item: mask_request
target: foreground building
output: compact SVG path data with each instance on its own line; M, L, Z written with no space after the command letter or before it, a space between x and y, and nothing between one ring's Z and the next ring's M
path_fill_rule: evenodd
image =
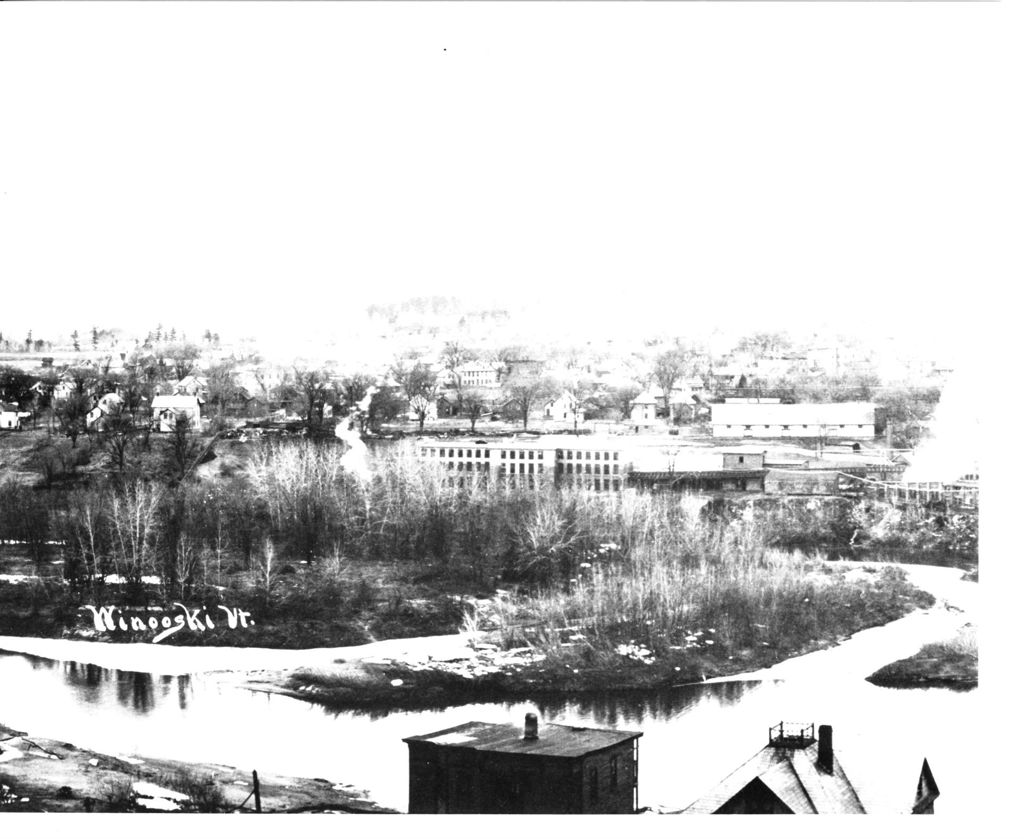
M599 814L632 813L637 810L638 741L642 733L550 724L540 727L535 714L527 714L523 729L511 724L472 722L424 735L404 738L409 747L409 813L536 814Z
M687 814L868 814L864 798L842 767L833 745L833 731L830 725L813 726L781 723L769 729L769 740L766 746L682 812ZM924 759L915 789L911 791L908 777L905 795L896 790L894 812L912 814L932 814L939 791L927 761Z

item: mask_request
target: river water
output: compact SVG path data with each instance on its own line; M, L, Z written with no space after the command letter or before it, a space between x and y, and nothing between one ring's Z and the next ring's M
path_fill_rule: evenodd
M863 795L869 811L909 803L923 757L927 757L942 792L935 812L960 815L971 812L982 792L981 747L969 724L980 712L977 690L879 688L857 677L705 683L645 693L593 695L552 702L492 703L413 712L338 713L289 697L243 690L238 674L212 673L172 676L122 671L19 654L0 653L0 720L8 726L112 754L148 756L223 764L351 784L384 806L407 809L407 748L401 739L473 720L504 722L521 720L527 711L536 711L543 722L561 722L641 731L639 798L641 805L675 810L685 806L765 745L769 726L780 721L832 723L837 754Z

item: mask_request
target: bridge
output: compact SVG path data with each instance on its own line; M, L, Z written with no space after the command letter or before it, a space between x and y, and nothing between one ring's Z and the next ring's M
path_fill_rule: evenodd
M979 504L979 489L977 480L962 480L951 483L941 482L903 481L881 481L846 475L854 480L861 481L866 495L894 502L913 502L929 504L945 504L950 507L969 509L976 509Z

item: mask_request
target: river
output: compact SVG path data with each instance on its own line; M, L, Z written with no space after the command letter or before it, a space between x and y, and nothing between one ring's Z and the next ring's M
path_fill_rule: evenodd
M946 600L931 612L933 621L900 622L876 631L865 644L861 635L801 666L791 660L785 679L770 670L743 678L648 692L592 695L553 702L491 703L412 712L338 713L290 697L244 690L238 672L200 672L172 675L128 671L64 660L20 653L0 653L0 721L9 726L108 753L210 762L351 784L385 807L407 809L407 750L401 738L426 733L471 720L502 722L521 720L527 711L536 711L543 721L641 730L639 798L641 806L672 810L684 807L762 747L770 725L783 720L832 724L837 754L854 782L860 781L869 810L911 797L923 757L927 757L941 791L936 813L961 816L972 812L982 795L984 750L970 723L982 714L978 690L880 688L863 680L878 658L900 657L905 649L965 618L958 610L973 599L976 584L958 582L952 569L942 569L929 586L942 588Z

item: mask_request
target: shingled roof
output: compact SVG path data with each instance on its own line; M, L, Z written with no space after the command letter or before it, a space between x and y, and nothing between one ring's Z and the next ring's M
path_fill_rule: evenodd
M776 738L704 795L681 812L689 814L712 814L721 811L742 793L751 792L761 795L767 790L775 797L784 809L797 814L863 814L867 812L857 792L833 752L830 770L826 768L828 761L819 762L819 742L811 738Z

